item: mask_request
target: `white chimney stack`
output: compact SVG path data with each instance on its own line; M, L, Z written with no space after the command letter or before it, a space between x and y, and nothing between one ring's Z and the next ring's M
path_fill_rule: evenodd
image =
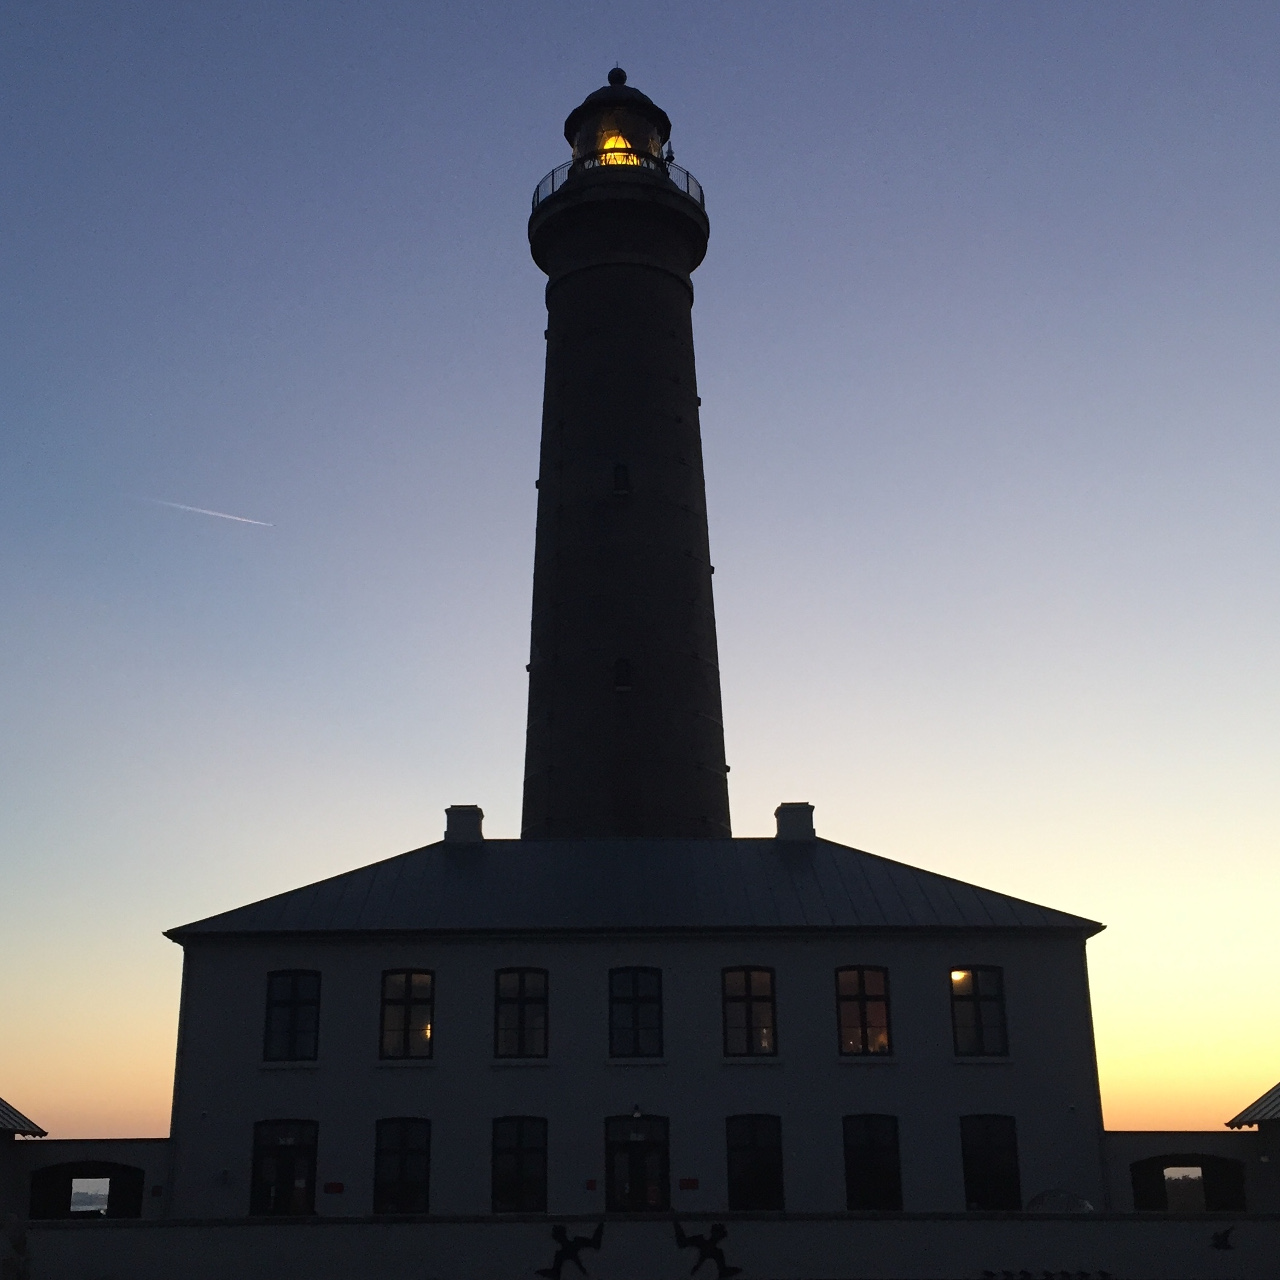
M444 838L445 842L474 843L483 841L482 824L484 815L482 809L475 805L455 805L445 809L446 827Z
M814 805L807 803L783 803L774 811L777 822L777 838L781 840L798 841L816 839L813 817Z

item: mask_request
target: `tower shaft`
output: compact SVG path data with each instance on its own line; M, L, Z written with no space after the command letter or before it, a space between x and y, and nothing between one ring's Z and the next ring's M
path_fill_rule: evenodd
M718 662L691 313L693 293L690 275L705 253L708 225L700 203L675 186L663 170L606 165L578 173L536 208L529 224L532 255L549 277L547 345L534 576L523 836L726 836L730 832Z

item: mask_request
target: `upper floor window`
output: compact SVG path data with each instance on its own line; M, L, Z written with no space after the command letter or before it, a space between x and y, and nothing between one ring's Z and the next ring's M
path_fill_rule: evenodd
M428 1119L412 1117L398 1117L377 1120L376 1133L373 1213L378 1214L428 1213L429 1208L431 1123Z
M839 1034L839 1050L841 1055L888 1055L891 1051L889 1016L888 970L880 967L846 967L836 970L836 982Z
M773 1115L737 1115L726 1118L726 1138L729 1209L734 1210L780 1210L784 1209L781 1128L780 1117Z
M771 1056L777 1053L774 987L774 974L772 969L740 967L724 969L722 975L723 1024L724 1052L726 1056Z
M318 1125L314 1120L283 1119L255 1122L251 1172L250 1215L308 1215L314 1213L316 1160Z
M954 969L950 972L952 1013L955 1053L959 1056L1004 1056L1008 1054L1002 969L993 965Z
M393 970L384 972L382 976L380 1054L383 1059L428 1058L432 1057L432 1042L434 995L434 975L431 971Z
M271 972L268 979L263 1057L267 1061L313 1060L317 1058L320 973L315 971L291 970Z
M610 1057L661 1057L663 1052L662 973L659 968L617 968L610 971L610 1008L609 1013Z
M495 1057L546 1057L548 1038L548 975L546 970L530 968L514 968L496 971L495 1020Z
M545 1212L547 1205L547 1122L544 1117L508 1116L493 1120L491 1180L493 1212Z

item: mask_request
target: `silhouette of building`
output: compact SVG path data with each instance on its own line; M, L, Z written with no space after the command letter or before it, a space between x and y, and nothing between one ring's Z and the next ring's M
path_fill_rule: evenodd
M1183 1257L1172 1214L1130 1216L1187 1202L1243 1221L1237 1274L1255 1274L1247 1202L1269 1196L1254 1135L1104 1135L1084 951L1102 925L821 839L810 804L781 803L773 837L731 837L692 323L693 275L707 249L709 226L701 186L672 160L668 116L616 70L565 121L572 157L538 184L528 228L533 257L547 276L547 348L533 595L522 838L485 839L478 806L451 807L441 842L170 931L185 953L172 1119L161 1171L140 1147L118 1157L116 1213L168 1219L168 1247L237 1220L345 1220L347 1235L242 1237L238 1275L274 1240L292 1240L294 1275L558 1275L567 1267L616 1275L685 1274L691 1261L724 1275L837 1276L1125 1269L1112 1259ZM103 1147L23 1160L40 1217L71 1216L76 1183L112 1154ZM164 1246L117 1233L114 1257L141 1275L162 1274ZM47 1235L48 1275L72 1275L89 1237Z

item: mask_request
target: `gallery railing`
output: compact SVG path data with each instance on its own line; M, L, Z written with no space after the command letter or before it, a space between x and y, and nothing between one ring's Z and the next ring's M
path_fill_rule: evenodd
M674 163L641 151L615 149L584 156L561 165L554 169L543 178L536 188L532 198L532 206L535 210L540 203L562 187L573 174L590 169L615 167L624 168L643 168L663 175L679 189L705 207L704 193L700 183L691 173Z

